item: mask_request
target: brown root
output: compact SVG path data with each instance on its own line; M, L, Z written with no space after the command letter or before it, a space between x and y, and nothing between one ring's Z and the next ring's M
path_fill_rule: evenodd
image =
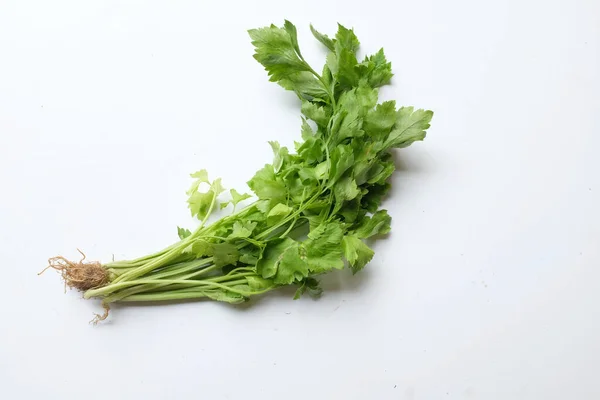
M94 313L95 317L89 322L94 325L95 325L104 320L108 317L110 310L110 308L108 304L102 301L102 305L104 310L103 314L100 314Z
M61 256L53 257L48 260L49 265L42 271L38 275L50 268L57 270L61 274L66 286L77 289L81 291L102 287L109 282L109 272L98 262L85 262L86 255L78 249L82 255L82 259L78 262L71 261Z

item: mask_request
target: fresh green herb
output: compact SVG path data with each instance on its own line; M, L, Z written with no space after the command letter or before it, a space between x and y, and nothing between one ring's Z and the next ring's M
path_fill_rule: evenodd
M391 216L379 207L389 188L388 179L395 169L391 154L392 149L405 147L424 138L433 113L408 107L397 108L394 100L378 104L378 88L392 79L391 64L386 60L383 49L359 62L357 55L359 42L353 30L340 25L334 38L321 34L311 26L312 35L330 51L320 74L307 63L300 51L295 26L287 20L282 28L273 25L248 31L255 49L254 58L264 66L271 80L297 95L301 103L301 138L292 152L275 141L270 142L274 154L273 161L260 169L248 183L258 199L240 208L240 204L252 196L230 189L228 201L218 201L225 191L219 179L211 180L204 169L191 175L194 180L188 192L188 205L192 215L200 220L200 226L194 231L178 228L179 241L157 253L128 261L118 261L105 264L68 261L62 257L51 259L50 266L60 271L67 284L85 291L85 298L101 298L107 310L109 303L120 301L152 301L205 298L232 303L242 302L253 296L287 285L297 285L296 299L306 292L315 296L321 293L317 279L319 275L348 266L356 274L372 259L375 252L362 240L390 232ZM206 223L213 213L232 205L233 213L210 224Z

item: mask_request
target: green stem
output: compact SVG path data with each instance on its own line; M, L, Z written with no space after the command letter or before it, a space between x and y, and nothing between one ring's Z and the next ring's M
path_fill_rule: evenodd
M208 210L205 216L201 222L199 230L200 229L202 229L207 221L209 217L212 213L218 195L214 190L213 193L214 194L210 205Z
M317 193L307 201L304 205L300 207L294 212L284 219L278 224L264 231L256 236L256 239L262 239L266 237L275 230L280 227L286 224L297 217L308 208L311 203L318 199L318 197L323 193Z
M120 298L130 294L138 293L142 291L152 290L157 288L169 285L164 278L169 277L172 279L190 279L205 274L216 269L216 265L211 265L212 257L192 262L188 265L170 270L164 271L153 276L149 279L144 279L133 281L112 283L106 286L96 289L86 290L84 298L106 296L111 294L109 302L113 302ZM119 290L133 284L135 287L127 289L120 293L114 293ZM187 272L192 271L203 266L204 264L206 267L194 272L183 275ZM161 284L151 283L150 280L161 280Z
M239 278L243 278L247 276L256 276L256 273L252 272L247 272L249 273L243 273L231 275L227 275L219 277L211 278L205 280L205 281L216 282L223 282Z
M105 267L111 269L120 269L137 268L154 259L161 257L178 246L185 240L192 240L196 238L204 232L212 229L214 224L204 228L201 224L189 237L167 247L158 252L147 255L131 260L117 261L104 264ZM223 223L228 220L238 218L255 207L257 202L255 201L234 213L219 220L219 223Z
M108 303L118 301L128 296L139 293L144 292L153 292L160 289L172 285L168 283L154 284L146 284L137 285L133 287L121 290L116 289L113 293L103 299ZM217 268L217 266L213 264L213 265L199 271L185 275L179 275L172 278L176 279L181 279L185 280L197 277L213 270Z
M113 291L118 289L125 288L142 284L163 284L167 285L172 284L178 284L192 286L209 286L214 285L218 287L220 286L220 284L211 282L201 281L182 280L174 279L160 280L148 279L149 280L130 281L113 284L108 287L101 288L93 290L89 290L84 293L84 298L97 297L105 294L107 288L112 288Z
M171 250L165 254L159 257L154 259L146 264L125 273L117 277L113 282L114 283L120 282L125 280L129 280L138 278L147 273L155 269L165 265L172 261L181 255L182 251L188 246L190 241L188 237L180 242L180 243Z
M165 248L160 251L131 260L118 261L105 264L103 265L107 268L130 268L138 266L137 264L142 264L153 258L161 256L165 253L171 249L176 246L177 243L175 243Z
M296 217L291 223L289 227L287 228L285 232L280 235L280 239L281 237L282 239L286 237L294 227L298 219L298 217Z
M193 281L186 280L209 272L217 268L213 265L188 275L180 276L186 272L201 267L213 260L208 258L196 261L181 262L168 267L168 264L180 257L183 250L196 239L225 223L230 218L226 217L207 227L203 227L206 217L201 226L192 235L160 252L145 257L148 261L137 267L129 269L117 276L110 285L101 288L89 290L85 293L85 298L104 296L111 301L117 301L132 296L141 292L159 289L166 286L175 285L193 286L198 285L218 285L218 281L228 281L232 277L217 277L217 280ZM277 224L258 234L254 239L259 240L263 239L292 221L285 234L289 233L294 227L297 220L303 211L322 194L316 193L293 213ZM241 214L250 210L256 202L237 213ZM211 211L216 201L216 195L208 211ZM167 277L175 277L180 279L163 279ZM146 278L140 279L146 274L151 274ZM249 242L240 246L245 248ZM134 262L139 263L143 257ZM163 268L166 270L153 271Z
M208 266L212 264L213 257L206 257L208 258L197 259L195 260L173 265L152 276L153 279L161 279L167 277L179 275L195 270L200 267L204 266ZM202 269L203 274L207 269Z
M317 78L327 93L330 98L332 105L335 110L336 106L336 102L334 93L332 89L333 89L335 85L333 85L333 88L328 87L328 86L320 74L317 73L304 59L300 54L300 57L305 64L308 68L311 73Z
M204 236L201 234L211 232L217 226L226 223L227 221L236 219L242 217L244 213L246 213L254 208L258 202L257 200L238 211L227 216L223 217L216 222L204 228L200 227L187 238L197 239L199 235L200 236Z
M160 293L138 294L123 298L122 301L132 301L136 302L153 301L180 300L195 299L208 297L205 293L205 289L200 289L192 290L195 288L191 288L183 291L173 291ZM270 287L260 291L250 292L238 291L231 288L227 288L229 291L240 294L245 297L262 294L277 288L275 287Z
M145 302L156 301L179 300L196 299L208 297L202 292L165 292L167 293L147 294L137 294L126 297L120 300L122 301L131 302Z

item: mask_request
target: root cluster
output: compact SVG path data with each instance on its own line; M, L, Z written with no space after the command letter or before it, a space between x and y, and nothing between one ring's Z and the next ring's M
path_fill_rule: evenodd
M49 264L40 274L51 268L59 272L64 280L66 286L77 289L81 291L102 287L109 282L109 275L107 270L98 262L85 262L85 255L80 251L82 255L82 259L77 262L70 261L62 256L53 257L48 260Z

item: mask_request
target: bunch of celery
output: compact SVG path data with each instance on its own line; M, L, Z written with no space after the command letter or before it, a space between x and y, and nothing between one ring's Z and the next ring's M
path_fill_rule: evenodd
M340 25L334 39L320 33L311 26L312 34L330 51L320 74L307 63L300 52L295 26L287 20L282 28L272 26L248 31L255 49L255 59L265 67L271 80L296 93L301 101L301 140L295 143L294 151L270 141L275 159L255 174L248 184L258 199L236 212L236 205L252 196L231 190L228 202L218 202L223 191L220 179L210 180L205 169L192 174L194 182L188 192L190 212L202 222L194 232L179 228L180 241L156 253L128 261L118 261L105 264L68 261L61 257L51 259L50 267L60 270L68 285L85 291L85 298L101 298L106 308L109 303L120 301L152 301L205 298L232 303L236 303L285 285L297 285L296 298L304 293L321 294L316 276L347 265L356 273L372 259L374 253L363 240L389 231L391 218L379 205L390 187L388 179L395 169L391 154L392 149L405 147L424 138L433 113L408 107L397 108L394 101L378 102L378 88L389 83L392 76L391 65L385 58L383 49L359 62L356 53L360 43L353 31ZM233 205L234 213L208 225L207 221L212 212Z

